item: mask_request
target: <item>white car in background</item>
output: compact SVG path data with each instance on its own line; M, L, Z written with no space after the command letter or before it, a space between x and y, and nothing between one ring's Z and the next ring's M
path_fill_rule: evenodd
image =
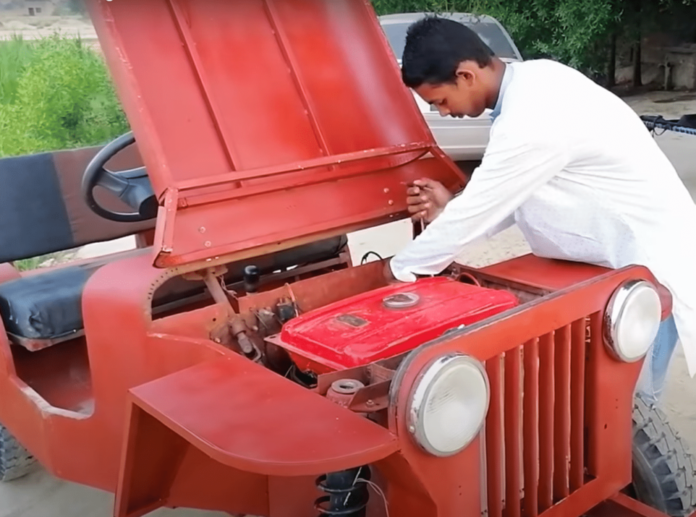
M437 109L424 102L419 96L414 93L416 101L437 143L450 158L457 162L480 160L488 143L491 124L489 109L477 118L463 118L441 117ZM440 16L460 22L474 30L501 60L508 62L516 62L524 60L510 35L496 19L485 15L480 16L463 13L447 13ZM406 34L410 25L426 16L429 13L407 13L381 16L379 20L400 66L405 44Z

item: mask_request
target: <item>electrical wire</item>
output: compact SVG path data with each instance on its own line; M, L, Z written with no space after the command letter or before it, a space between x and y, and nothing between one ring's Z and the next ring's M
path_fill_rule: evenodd
M368 252L364 254L361 260L361 265L364 265L367 261L368 257L371 255L375 255L376 256L378 260L382 261L384 260L382 256L381 256L377 253L373 251L368 251Z
M375 483L371 481L361 478L356 481L365 483L375 491L382 499L384 503L385 509L385 513L386 517L390 517L389 506L386 496L380 487Z

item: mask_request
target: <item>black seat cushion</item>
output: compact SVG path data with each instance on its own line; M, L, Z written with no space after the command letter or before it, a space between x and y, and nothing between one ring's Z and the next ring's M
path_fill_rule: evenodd
M0 285L0 310L7 332L26 339L60 339L81 330L83 326L81 306L82 294L84 287L91 276L103 263L56 269L19 279Z
M0 312L7 332L21 338L39 340L59 340L83 329L83 320L81 307L83 290L87 282L94 272L104 265L103 259L91 263L51 270L5 283L0 285ZM266 274L276 270L327 260L338 256L347 244L347 236L339 237L313 243L257 259L251 259L242 263L231 265L226 280L228 284L241 280L244 265L257 263L262 274ZM176 299L195 294L204 290L204 286L183 280L174 292L163 293L154 303L155 306Z

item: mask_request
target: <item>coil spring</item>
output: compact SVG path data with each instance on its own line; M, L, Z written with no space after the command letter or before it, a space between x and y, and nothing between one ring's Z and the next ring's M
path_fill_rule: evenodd
M366 509L369 499L368 485L360 480L369 481L371 476L370 467L357 468L321 476L316 481L317 487L328 495L317 498L314 508L319 512L319 516L342 517L366 517Z

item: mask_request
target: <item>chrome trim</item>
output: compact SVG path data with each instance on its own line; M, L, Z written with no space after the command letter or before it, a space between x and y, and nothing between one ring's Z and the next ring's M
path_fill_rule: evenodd
M649 350L649 347L643 355L635 359L630 359L625 356L616 345L617 341L616 328L616 323L620 320L624 313L627 300L638 291L646 289L652 291L657 298L660 305L661 303L658 292L651 282L644 280L632 280L625 283L618 288L611 297L604 315L604 321L603 340L606 348L612 356L621 361L627 363L634 363L643 359Z
M425 451L437 457L449 457L457 454L470 445L480 433L485 423L487 414L490 404L490 385L486 370L481 362L470 356L457 353L451 353L435 360L425 367L416 380L412 389L408 415L408 430L413 436L415 442ZM444 371L461 362L474 366L480 373L484 381L486 398L484 415L471 439L453 452L443 453L434 449L429 443L420 424L425 401L427 401L434 383Z

